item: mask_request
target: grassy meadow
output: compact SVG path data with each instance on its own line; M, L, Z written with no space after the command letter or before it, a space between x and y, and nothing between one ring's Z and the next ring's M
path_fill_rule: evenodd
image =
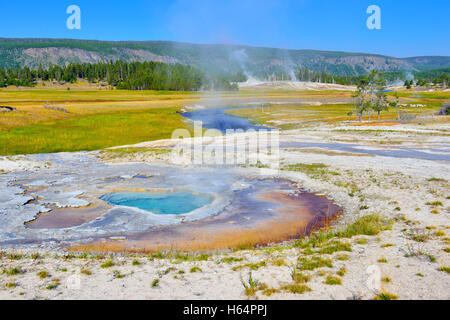
M183 107L190 104L194 105L203 101L219 101L224 105L237 105L246 99L261 101L261 92L245 90L238 92L217 93L216 94L184 92L101 90L95 89L83 90L56 88L15 89L10 88L0 90L0 105L15 107L18 112L0 113L0 155L10 155L97 150L115 146L126 145L147 141L170 138L174 129L189 127L178 112ZM229 113L247 118L253 122L283 129L291 129L299 126L321 122L336 122L356 119L354 115L350 115L354 110L351 100L352 91L267 91L264 97L267 102L274 101L281 104L265 106L264 111L251 109L230 110ZM415 92L400 92L401 103L424 104L426 108L403 108L402 113L424 113L436 111L450 96L449 92ZM394 120L397 115L395 108L382 113L382 121ZM47 103L62 110L50 110L44 107ZM308 101L303 104L292 102L297 100ZM377 115L373 114L372 119L377 121ZM313 105L318 101L323 105Z
M357 120L355 113L355 106L350 103L330 103L322 99L327 98L330 102L330 96L337 98L350 97L352 93L346 92L335 92L333 91L321 92L314 91L310 93L300 93L304 97L309 97L323 103L322 105L299 104L273 105L267 104L262 111L262 108L236 109L227 111L227 113L237 116L244 117L255 123L271 127L276 127L282 130L287 130L309 125L319 122L334 123L344 121L353 121ZM446 102L450 99L450 92L399 92L400 104L418 104L426 106L421 108L409 107L403 107L399 109L402 114L421 115L425 115L435 113ZM396 108L390 108L380 114L380 121L390 121L397 120L398 114ZM373 122L378 120L378 114L372 112L370 118ZM363 117L364 122L369 120L369 115L366 113ZM394 95L389 92L388 96ZM393 97L389 97L391 102Z
M145 141L169 138L175 129L188 127L178 112L186 104L199 99L192 93L140 92L94 90L90 91L37 90L17 91L7 90L0 92L0 105L5 105L17 108L17 112L0 113L0 155L8 155L95 150L114 146L137 143ZM52 106L62 107L64 111L47 109L43 107L47 102Z

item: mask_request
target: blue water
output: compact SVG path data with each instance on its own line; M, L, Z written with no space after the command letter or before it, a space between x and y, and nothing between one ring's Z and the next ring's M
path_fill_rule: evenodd
M215 129L225 134L227 130L233 130L242 129L245 131L252 129L257 131L260 130L269 130L269 128L252 124L249 120L244 118L226 114L226 110L237 109L240 108L210 108L212 109L207 109L184 113L183 116L193 121L200 121L203 123L203 127L209 129Z
M112 205L133 207L148 211L157 214L169 214L178 215L191 212L211 203L212 201L211 197L204 195L199 195L184 191L165 193L133 192L124 191L116 192L102 196L100 199Z
M347 152L369 154L373 155L397 158L408 158L439 161L450 161L450 155L446 150L438 149L422 149L431 151L440 152L445 154L423 152L419 149L402 147L398 146L397 147L391 146L389 148L383 147L378 147L375 149L365 149L364 146L352 144L336 143L318 143L296 142L284 142L279 145L282 149L298 148L322 148Z

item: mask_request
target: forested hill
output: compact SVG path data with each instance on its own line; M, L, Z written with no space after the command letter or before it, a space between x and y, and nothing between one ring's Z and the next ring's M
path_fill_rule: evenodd
M313 71L323 71L332 75L348 76L366 74L369 70L376 69L383 71L419 71L445 67L450 67L450 57L418 57L402 59L372 54L306 50L290 50L244 46L226 45L206 45L161 41L137 42L111 42L80 40L56 39L0 39L0 67L11 68L27 66L33 69L55 65L64 65L70 63L92 63L122 60L128 62L137 61L141 62L150 61L169 63L173 64L177 63L194 66L208 72L231 74L241 72L250 77L256 77L265 78L282 73L287 74L292 74L305 67Z

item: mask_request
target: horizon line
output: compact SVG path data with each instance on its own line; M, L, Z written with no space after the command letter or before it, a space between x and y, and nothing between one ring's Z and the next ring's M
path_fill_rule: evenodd
M135 42L139 43L158 42L163 42L183 44L203 46L216 46L245 47L267 49L274 49L290 51L304 51L327 52L341 53L370 55L387 57L397 59L405 59L427 57L439 57L450 58L450 56L442 55L427 55L413 56L397 57L380 53L373 53L352 51L336 50L310 49L300 49L286 48L257 45L241 44L213 43L191 42L182 41L174 40L110 40L88 39L66 38L59 38L47 37L43 38L33 37L1 37L0 35L0 40L59 40L82 41L102 42L117 43L130 43Z

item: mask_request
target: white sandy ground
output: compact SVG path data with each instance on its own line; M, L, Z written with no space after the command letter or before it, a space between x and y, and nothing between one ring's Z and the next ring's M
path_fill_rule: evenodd
M265 90L282 90L301 91L310 90L314 91L325 90L354 90L357 88L354 86L348 86L336 84L328 84L312 82L288 81L261 81L254 79L250 79L243 83L239 83L239 89Z
M312 291L296 295L282 289L283 285L292 284L291 267L303 253L299 248L289 248L289 243L279 245L280 251L269 248L213 254L207 261L183 261L175 259L154 259L143 256L134 257L121 255L110 257L115 265L107 269L99 266L109 259L85 258L64 259L61 252L49 252L27 249L4 252L0 261L0 270L10 270L16 266L22 272L18 275L0 274L0 299L256 299L372 299L378 292L368 287L368 267L378 267L382 276L391 280L382 284L383 290L404 299L450 299L450 274L439 269L450 266L449 252L450 242L450 191L450 162L343 154L322 149L294 149L281 152L281 165L322 163L330 166L327 170L339 173L309 176L301 172L282 171L279 175L296 181L305 189L329 196L344 208L344 215L335 228L341 228L363 215L378 213L395 220L392 230L385 231L376 236L359 236L347 241L353 243L352 252L345 252L349 259L343 262L337 258L344 253L321 256L333 260L333 267L303 272L313 277L307 285ZM283 133L281 139L321 142L342 141L357 141L370 147L377 141L400 141L406 146L412 144L436 148L442 144L449 145L448 125L435 125L422 127L404 125L392 127L365 127L379 132L356 132L340 127L325 126L315 129L300 130ZM30 170L47 164L30 162L21 157L0 160L0 168L5 171ZM269 297L259 290L254 297L246 295L242 281L248 281L250 272L253 278L277 291ZM335 275L344 266L346 270L341 286L324 284L327 275ZM156 163L165 161L136 155L123 159L111 159L110 162L144 161ZM138 145L148 147L173 145L175 141L162 141ZM235 268L251 263L263 262L267 265L252 271L249 267ZM425 242L413 241L409 233L428 236ZM15 261L7 253L26 254L24 258ZM243 260L230 263L223 261L231 256ZM50 277L42 279L36 273L47 271ZM31 254L39 252L41 257L33 260ZM82 274L80 270L90 270L91 275ZM159 285L151 287L155 279L159 279ZM191 272L192 267L199 267L201 271ZM140 265L133 265L132 260L138 260ZM408 252L419 255L407 257ZM55 288L47 287L52 284L58 284ZM435 200L443 203L434 206Z

